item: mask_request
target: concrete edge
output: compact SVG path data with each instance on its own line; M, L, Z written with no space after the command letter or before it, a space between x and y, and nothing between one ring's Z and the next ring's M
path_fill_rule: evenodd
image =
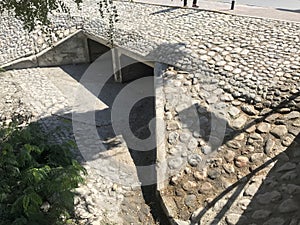
M157 62L155 63L154 72L154 76L155 98L155 105L156 127L156 136L162 132L164 136L165 129L164 118L164 113L165 97L163 89L163 75L164 71L168 68L168 65L161 63ZM166 178L167 172L166 151L165 144L164 140L160 141L158 137L156 137L157 159L156 165L157 175L157 191L159 191L166 187L167 183L167 176Z
M160 141L156 137L157 155L156 169L157 173L157 187L156 191L157 195L156 197L164 213L168 219L170 225L191 225L190 221L184 221L173 218L176 216L172 214L172 209L169 208L167 204L165 204L165 200L162 194L163 190L168 184L168 179L166 154L167 154L166 150L165 141L158 142ZM154 76L155 98L155 102L156 124L156 136L163 132L163 136L165 136L165 123L162 125L160 121L164 121L164 115L165 95L163 89L164 88L163 77L164 72L166 71L169 65L162 63L156 62L154 69ZM161 130L164 129L164 131Z
M5 70L13 69L30 68L38 67L39 63L38 58L46 54L54 48L62 44L80 33L84 35L89 39L93 40L110 48L109 44L105 38L98 36L95 35L83 30L84 29L80 29L75 32L64 38L47 48L36 54L35 54L28 56L19 58L7 63L0 65L0 67L4 69ZM135 60L142 62L147 65L153 68L154 68L155 64L155 62L151 61L147 61L147 58L144 56L135 52L129 50L123 47L121 47L117 45L114 46L118 48L118 52L134 59Z
M235 16L244 17L258 19L272 20L279 21L294 23L295 23L299 24L300 22L298 21L282 19L272 18L265 17L259 16L250 15L242 14L237 14L232 12L228 12L217 10L210 9L194 8L186 8L179 6L169 6L156 3L151 3L137 2L133 1L135 2L130 2L135 4L150 5L164 7L171 8L186 9L198 11L210 12L222 14L226 15L230 15ZM262 7L256 6L259 8L263 9L266 7ZM114 1L123 2L122 0L121 0L116 0ZM243 5L244 6L250 7L251 6ZM271 9L273 9L272 7ZM233 9L232 11L234 11Z
M163 196L162 196L160 191L157 191L157 198L160 204L162 209L163 209L164 213L168 219L169 220L169 224L172 225L194 225L196 224L189 222L191 221L184 221L179 219L175 219L173 215L172 215L170 210L166 205L165 203L164 205L164 201Z
M115 47L119 49L118 50L119 54L123 54L136 60L142 62L147 65L154 68L155 66L155 62L149 61L146 60L148 59L144 56L135 52L129 50L116 44L115 43ZM88 37L86 38L88 38L94 41L111 48L111 46L109 46L109 42L103 37L99 36L97 36L89 32L85 31L82 32Z
M169 224L172 225L181 225L177 223L170 214L168 209L164 203L163 197L162 196L160 192L158 190L157 192L157 198L160 204L162 209L164 212L164 213L168 219L169 220Z

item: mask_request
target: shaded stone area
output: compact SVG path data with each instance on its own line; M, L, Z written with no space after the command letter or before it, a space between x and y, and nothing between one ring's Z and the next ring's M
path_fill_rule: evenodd
M146 204L150 206L151 212L155 220L160 224L168 225L170 222L165 214L161 204L160 200L157 195L157 174L155 169L157 160L157 149L155 148L151 150L146 151L142 149L148 146L140 146L141 149L129 149L132 157L137 168L137 172L142 186L141 188L143 195ZM129 119L130 126L133 132L138 138L143 140L149 137L151 133L149 126L150 121L155 118L155 101L153 96L151 97L145 98L136 103L132 109ZM152 95L154 95L154 91L153 86L149 84L148 87L143 88L152 88ZM147 170L152 170L153 172L149 174L144 171ZM140 220L144 223L147 224L147 220Z
M89 54L90 62L94 62L98 57L107 52L111 49L110 48L95 41L90 39L87 39L88 45Z
M300 135L298 135L284 152L276 157L277 160L273 168L268 173L244 212L241 218L236 224L244 224L242 220L247 218L247 221L254 223L267 225L268 224L300 224L300 218L299 214L300 206L300 181L299 177L300 171L300 166L299 162L300 158Z
M293 140L299 135L300 103L299 92L288 90L285 99L275 106L263 107L254 106L241 97L236 98L230 95L213 83L205 84L205 81L201 82L202 77L197 77L201 85L194 81L195 75L169 68L163 75L165 100L164 114L166 122L166 159L168 167L169 182L160 192L167 207L171 217L187 221L197 222L201 219L201 224L214 224L218 222L222 224L236 224L241 216L240 224L249 219L247 213L243 214L264 179L268 180L268 173L276 159L282 159L286 163L283 167L290 166L293 172L287 173L286 180L298 179L296 173L294 159L286 154L288 148L294 148ZM269 214L260 211L255 214L254 218L267 218ZM266 204L269 208L274 203ZM279 89L284 86L278 86Z
M83 121L74 122L72 119L72 114L74 99L74 90L79 86L78 82L88 65L80 65L76 66L65 66L62 68L41 68L17 70L1 73L0 77L1 83L1 99L0 103L1 113L1 122L10 122L12 114L21 115L39 123L48 135L50 140L56 143L63 143L67 141L77 141L93 151L100 144L100 140L94 141L91 131L96 130L98 136L107 149L107 154L102 155L104 162L106 156L111 163L110 168L114 169L114 164L118 159L121 166L129 165L132 166L130 177L135 177L136 171L134 161L138 165L142 165L151 162L155 162L155 154L148 154L147 160L143 160L141 155L137 158L131 158L127 147L120 137L115 134L112 128L109 128L110 120L106 121L106 126L102 121L108 119L107 115L110 115L99 102L96 104L97 110L91 113L96 113L96 124L89 124ZM90 164L82 154L80 145L74 151L74 157L83 163L88 172L87 183L76 189L76 197L74 203L74 217L78 224L147 224L156 224L152 212L153 199L155 199L156 188L152 188L145 191L133 183L132 186L120 184L111 178L104 175L112 173L103 174ZM126 84L115 84L112 77L106 84L98 98L90 93L81 92L82 95L87 95L93 101L101 99L107 104L111 106L115 97ZM146 110L144 115L152 119L153 113L153 98L136 106L132 112L132 117L137 116L141 109ZM147 124L142 123L147 119L143 117L139 120L133 120L133 128L138 130ZM81 136L84 140L82 141L77 138L80 131L74 128L75 123L79 124L82 123L81 128L85 135ZM113 173L120 174L120 171L113 170ZM103 162L102 167L109 167ZM89 112L86 112L86 116L90 116ZM162 219L154 217L158 221Z

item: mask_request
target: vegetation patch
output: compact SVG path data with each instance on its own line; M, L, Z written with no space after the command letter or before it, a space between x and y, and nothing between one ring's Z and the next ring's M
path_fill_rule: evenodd
M16 225L51 225L70 224L74 208L74 195L73 191L79 184L84 182L85 169L79 163L73 159L71 151L75 143L67 143L63 145L57 145L49 144L45 135L41 130L38 124L34 123L26 127L22 128L12 124L4 128L0 128L0 225L5 225L9 224Z

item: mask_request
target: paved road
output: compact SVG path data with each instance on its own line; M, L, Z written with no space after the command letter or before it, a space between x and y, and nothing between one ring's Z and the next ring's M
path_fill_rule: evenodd
M300 0L263 0L265 1L257 0L235 0L235 4L238 5L242 5L253 6L262 7L273 8L291 10L299 10L300 8ZM171 5L175 5L177 6L182 5L182 0L169 0L165 1L161 0L144 0L144 2L154 3L159 2L162 4ZM198 2L203 3L201 2L213 4L214 3L220 3L231 4L231 0L198 0ZM192 2L191 0L188 1ZM136 0L139 1L141 0Z
M283 20L300 22L300 17L299 13L300 7L300 0L268 0L264 1L258 0L236 0L235 10L230 10L231 4L231 0L198 0L199 9L211 10L218 11L240 15L245 15L249 16L270 18ZM181 0L133 0L136 2L173 6L183 6L183 1ZM188 5L190 8L193 0L188 0Z
M300 8L300 0L259 0L236 0L236 4L245 5L255 6L264 7L268 7L284 9L293 10L299 10ZM231 2L231 0L208 0L211 2L217 1L222 2Z

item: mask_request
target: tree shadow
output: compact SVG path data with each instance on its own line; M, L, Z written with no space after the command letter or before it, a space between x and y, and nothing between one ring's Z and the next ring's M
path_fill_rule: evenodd
M198 135L212 147L212 151L216 151L220 146L225 144L248 129L257 124L266 120L266 118L274 114L279 112L283 108L289 107L290 108L294 106L293 101L300 96L300 92L298 92L285 99L276 106L272 107L265 111L260 112L260 114L254 118L249 115L249 120L242 129L238 129L231 126L228 121L229 115L225 115L228 113L226 106L229 106L224 102L220 102L215 104L208 108L202 106L198 104L194 104L177 113L179 121L183 124L183 128L190 131L194 135L196 131Z
M218 214L213 218L218 222L226 213L230 208L233 203L244 189L253 176L270 165L276 162L275 166L272 167L264 181L246 209L243 213L240 219L236 224L240 225L249 224L252 217L254 223L261 224L265 222L270 218L272 219L266 224L284 224L288 220L290 221L286 224L296 224L299 217L298 211L295 213L299 207L299 202L300 194L298 174L299 174L299 166L295 165L299 163L300 134L298 134L288 148L283 152L270 159L237 182L232 185L219 195L204 208L193 221L193 224L197 224L205 214L207 210L211 208L220 200L234 189L236 189ZM277 201L282 200L288 201L289 204L282 204L278 207L279 203ZM289 205L293 204L293 209L289 212ZM281 195L283 189L285 193ZM277 216L281 216L281 218L275 217ZM213 221L211 224L215 224Z
M296 221L299 217L296 212L294 216L295 211L299 209L299 197L300 190L299 181L298 177L299 171L299 163L300 135L298 131L293 141L285 151L271 158L261 165L254 169L247 175L238 180L238 181L230 186L206 205L204 209L199 212L192 220L192 224L197 224L207 212L210 209L219 201L231 192L233 191L226 203L214 218L214 220L211 225L215 224L215 221L220 221L225 215L227 213L234 202L245 188L253 176L269 166L271 164L277 162L268 174L265 180L245 211L237 224L249 224L245 220L245 218L252 218L254 223L261 224L267 220L267 217L281 215L285 220ZM298 92L281 102L278 106L274 107L265 113L261 113L259 117L251 121L242 129L232 129L226 122L226 129L224 138L221 144L222 145L227 143L235 137L244 132L249 128L261 122L265 121L268 117L281 111L280 109L289 107L293 111L300 111L294 104L294 100L300 96L300 92ZM267 194L273 191L273 193L278 193L283 190L287 190L285 194L272 201L264 203L262 199L265 196L270 196ZM282 202L281 205L277 202L278 209L271 211L277 200L283 200L288 202L286 203ZM294 209L290 212L284 209L289 204L293 204ZM273 224L277 221L274 220L267 224ZM282 121L275 122L275 124L282 124ZM282 220L279 217L277 222ZM261 215L268 215L265 217L259 215ZM213 151L217 151L216 147ZM253 215L255 211L257 215ZM204 139L209 141L209 138Z
M286 150L272 159L275 164L266 177L244 212L237 225L245 224L245 219L248 218L257 224L261 224L265 223L270 224L297 224L300 220L299 210L300 206L300 181L299 177L300 171L300 134L298 134Z

